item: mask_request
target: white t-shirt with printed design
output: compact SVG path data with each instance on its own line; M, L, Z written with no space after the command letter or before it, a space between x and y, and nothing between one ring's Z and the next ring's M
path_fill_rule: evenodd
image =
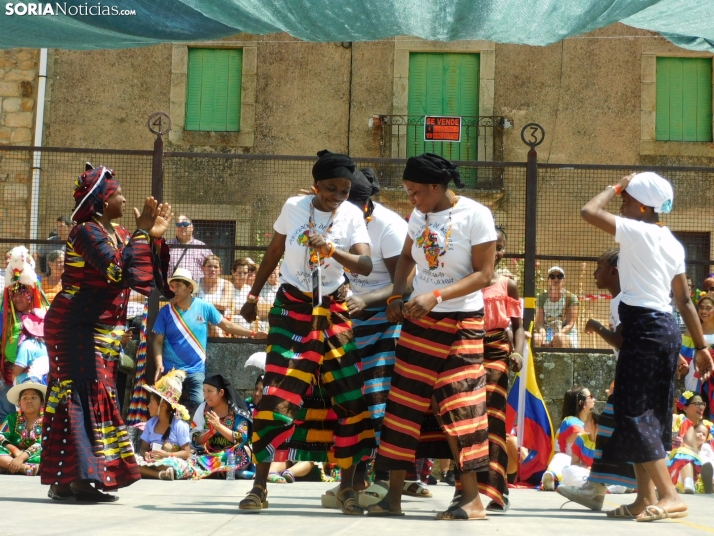
M408 224L404 218L380 204L375 202L371 221L367 223L367 228L372 245L371 254L373 269L369 276L364 276L345 271L350 283L350 288L355 295L361 296L382 289L392 283L391 277L384 261L385 258L391 258L397 256L401 253L407 233Z
M408 226L408 235L413 241L411 253L417 265L413 296L430 292L447 287L473 273L472 247L487 242L495 241L497 237L492 214L488 208L471 199L460 196L454 208L428 214L430 237L425 243L424 235L425 227L425 215L416 209L413 210ZM480 290L463 297L444 301L433 309L434 312L469 312L481 310L484 306L482 293ZM445 244L445 236L449 227L449 215L451 211L451 234L445 254L440 256Z
M309 260L308 236L309 228L310 205L314 196L299 196L288 199L274 225L275 231L286 236L284 259L280 271L280 282L294 286L304 292L312 292L312 272L315 268ZM362 243L370 245L370 240L361 210L348 202L343 202L334 213L314 210L313 232L324 235L331 221L332 226L326 240L334 243L337 250L348 252L353 245ZM344 267L332 258L320 258L322 291L323 295L332 293L344 283Z

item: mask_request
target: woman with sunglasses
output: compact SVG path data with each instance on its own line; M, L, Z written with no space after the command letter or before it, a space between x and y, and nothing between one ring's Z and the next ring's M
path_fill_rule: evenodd
M557 266L549 268L548 275L549 290L538 296L536 314L536 331L534 335L534 343L536 347L549 347L566 348L578 346L578 333L576 327L579 307L576 295L564 289L565 275L563 269Z
M672 446L672 420L674 392L674 379L678 366L681 332L672 314L670 291L674 294L675 303L695 344L694 361L703 381L711 375L714 363L708 349L696 311L690 299L684 260L684 248L659 220L659 215L668 213L672 210L673 190L669 182L651 171L623 177L617 184L608 186L581 209L581 215L585 221L612 236L620 244L619 271L622 297L619 309L623 339L616 367L615 390L612 397L615 426L609 441L602 451L602 459L634 463L638 492L635 502L627 506L627 511L640 522L687 516L687 506L678 495L669 475L665 461L666 453ZM621 195L620 217L614 215L605 209L616 195ZM599 460L595 458L592 470L597 472Z
M684 493L689 494L695 493L695 482L696 476L701 474L702 481L710 484L705 489L705 493L711 493L712 473L712 467L709 463L707 468L698 454L700 447L697 443L696 428L703 423L707 429L711 429L713 423L703 418L706 404L700 395L686 390L678 399L676 405L679 414L675 416L672 429L673 447L667 459L667 464L673 483L682 485ZM707 432L705 439L709 436Z
M680 351L680 375L686 373L684 381L686 391L699 392L710 394L711 386L710 382L701 382L696 372L695 364L693 359L695 351L695 344L689 332L685 331L682 340ZM714 294L705 294L697 301L697 310L706 343L710 349L714 348Z

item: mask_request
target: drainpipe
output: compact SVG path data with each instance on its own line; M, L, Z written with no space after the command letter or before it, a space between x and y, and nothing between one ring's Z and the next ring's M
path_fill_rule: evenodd
M34 147L42 147L42 140L44 117L46 85L48 49L42 47L40 57L36 119L35 126ZM37 150L33 151L32 172L31 201L31 239L35 241L38 237L39 213L39 200L41 161L41 151ZM34 253L38 248L37 244L32 244L30 248Z

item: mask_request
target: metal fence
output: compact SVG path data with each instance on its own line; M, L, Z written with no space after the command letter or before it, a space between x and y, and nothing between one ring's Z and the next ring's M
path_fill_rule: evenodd
M6 250L20 243L30 246L39 256L57 245L56 239L49 239L56 226L57 216L70 214L74 205L72 195L73 183L87 161L115 169L127 199L127 210L121 224L133 228L132 206L140 207L144 197L153 193L172 204L176 215L185 215L193 224L194 236L220 257L223 277L230 283L232 263L239 258L249 257L259 264L272 236L272 226L286 198L295 195L312 184L311 168L315 158L298 156L216 154L17 147L0 147L0 191L4 203L0 211L0 244ZM459 193L483 203L492 210L497 224L505 227L507 235L507 255L499 269L518 280L522 295L527 289L534 297L548 291L547 268L558 264L565 273L564 287L578 296L578 348L605 348L597 337L583 333L588 317L607 323L609 308L608 291L595 288L593 273L598 255L615 244L613 238L583 223L578 209L605 186L640 167L543 164L528 168L526 163L460 161L462 173L474 175L475 181ZM698 289L714 263L711 239L714 170L707 168L679 167L646 167L671 180L675 191L674 210L662 219L686 246L689 274ZM405 159L356 159L358 167L374 167L384 187L378 200L405 217L412 209L400 185ZM526 205L527 181L537 185L535 225L528 223ZM535 262L526 264L525 258L529 239L535 250ZM614 201L609 208L616 213L619 207Z

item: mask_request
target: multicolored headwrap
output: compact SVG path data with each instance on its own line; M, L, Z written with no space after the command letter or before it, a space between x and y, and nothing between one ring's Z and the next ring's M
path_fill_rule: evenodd
M104 204L107 200L118 188L119 184L115 177L114 171L102 166L95 169L89 164L87 164L87 170L81 175L80 175L75 183L74 198L76 203L75 208L72 214L72 220L77 223L83 223L91 220L96 216L101 216L104 208Z
M680 396L677 401L677 406L680 411L684 411L689 404L691 399L694 395L694 393L690 391L684 391Z

